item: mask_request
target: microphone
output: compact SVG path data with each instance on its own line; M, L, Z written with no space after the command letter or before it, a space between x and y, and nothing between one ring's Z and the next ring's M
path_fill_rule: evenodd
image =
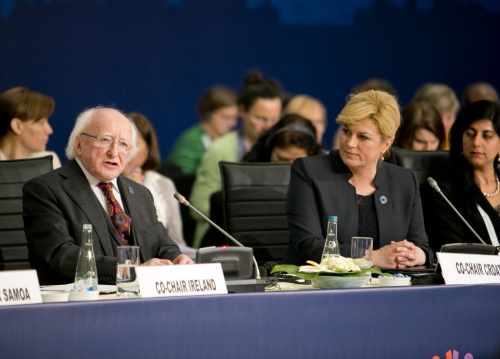
M472 227L469 223L461 214L458 210L451 202L447 197L442 191L439 186L436 180L435 181L432 177L428 177L427 179L427 183L438 193L439 193L446 202L453 210L459 217L466 226L470 229L480 242L486 245L488 245L479 235Z
M210 224L218 230L233 243L240 247L246 247L230 234L214 222L207 216L200 211L191 204L184 196L177 192L176 191L173 195L176 200L181 204L188 207ZM256 275L256 279L260 281L261 277L257 262L255 256L252 255L253 262L255 269Z

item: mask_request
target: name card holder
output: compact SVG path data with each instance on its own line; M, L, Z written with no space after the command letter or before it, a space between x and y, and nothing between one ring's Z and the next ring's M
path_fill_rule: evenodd
M486 255L470 254L450 253L438 252L437 254L438 260L442 270L442 274L446 284L473 284L496 283L500 283L500 256L496 255Z
M11 305L29 304L42 303L42 301L37 274L35 270L15 270L13 271L0 271L0 306Z
M220 263L211 263L209 264L177 265L163 266L140 266L136 268L137 279L139 284L141 298L142 297L195 296L221 294L226 294L228 293L222 270Z

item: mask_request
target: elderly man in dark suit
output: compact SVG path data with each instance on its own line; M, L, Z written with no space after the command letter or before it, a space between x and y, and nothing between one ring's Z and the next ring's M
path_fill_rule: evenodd
M34 179L24 186L23 200L25 229L33 265L37 269L41 283L58 283L73 281L81 241L82 224L91 223L94 229L93 238L99 279L99 283L114 283L116 269L116 246L130 244L140 246L141 258L145 265L180 264L192 263L190 258L180 253L176 244L169 238L165 229L157 219L156 212L150 192L141 185L121 176L126 163L135 150L136 129L129 119L117 110L110 108L92 108L79 115L69 140L66 152L71 161L60 169Z

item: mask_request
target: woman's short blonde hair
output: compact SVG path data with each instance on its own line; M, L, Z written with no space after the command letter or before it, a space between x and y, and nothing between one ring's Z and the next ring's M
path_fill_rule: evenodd
M336 120L337 124L348 125L352 125L368 118L374 121L381 134L384 139L393 139L400 125L400 112L398 103L395 97L383 91L371 90L351 95L347 103L341 111Z
M317 99L313 97L306 95L297 95L292 97L286 106L284 110L284 114L297 114L307 118L307 114L310 109L315 107L320 109L323 113L323 119L326 124L326 109L324 105Z

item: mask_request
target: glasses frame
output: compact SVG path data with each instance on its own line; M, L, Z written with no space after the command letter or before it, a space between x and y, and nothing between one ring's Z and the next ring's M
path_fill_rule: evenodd
M131 144L124 141L111 136L105 135L104 136L98 135L94 135L84 132L79 134L93 139L96 147L101 148L108 148L108 149L112 147L116 142L118 151L123 154L128 154L132 148Z

